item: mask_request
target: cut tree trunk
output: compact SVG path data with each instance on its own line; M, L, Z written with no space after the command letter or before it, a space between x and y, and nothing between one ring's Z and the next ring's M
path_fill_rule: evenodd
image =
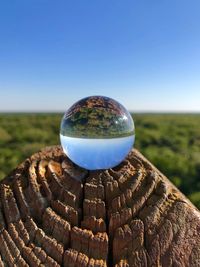
M75 166L63 153L59 146L47 148L35 154L20 165L7 177L0 184L0 266L62 266L66 267L77 266L91 266L140 267L145 266L182 267L186 266L191 267L200 266L200 213L178 189L146 159L135 149L131 151L126 159L118 166L112 169L99 171L88 171Z

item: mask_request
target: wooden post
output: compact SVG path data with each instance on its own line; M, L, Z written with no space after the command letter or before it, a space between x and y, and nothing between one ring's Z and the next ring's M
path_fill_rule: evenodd
M130 152L126 160L113 169L89 172L74 165L63 153L59 145L45 149L35 154L20 165L7 177L0 183L0 266L63 266L68 267L75 266L79 267L85 266L146 267L160 266L165 267L195 267L200 266L200 212L169 180L135 149Z

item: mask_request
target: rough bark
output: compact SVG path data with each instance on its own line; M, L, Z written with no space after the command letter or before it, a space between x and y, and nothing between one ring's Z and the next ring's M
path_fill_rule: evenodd
M103 171L97 171L89 172L79 168L70 162L63 153L59 145L45 149L34 155L21 164L7 177L0 183L0 266L60 266L69 267L90 266L141 267L145 266L182 267L186 266L191 267L200 266L200 213L170 182L165 176L161 173L136 150L131 151L126 160L115 168Z

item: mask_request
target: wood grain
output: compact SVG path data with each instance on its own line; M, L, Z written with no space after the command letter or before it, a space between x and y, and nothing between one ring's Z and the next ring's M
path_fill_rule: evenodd
M178 189L146 159L135 149L131 151L125 161L115 168L103 171L97 171L89 172L74 165L63 153L59 145L45 149L35 154L20 165L7 177L0 183L0 266L60 266L69 267L90 266L141 267L145 266L182 267L195 267L200 266L200 213Z

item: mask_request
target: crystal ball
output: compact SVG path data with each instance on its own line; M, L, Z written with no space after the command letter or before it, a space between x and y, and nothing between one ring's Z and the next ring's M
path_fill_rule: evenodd
M135 129L133 120L129 112L118 102L110 98L103 96L91 96L80 100L70 107L64 115L61 122L60 135L61 144L64 152L74 163L88 170L95 170L112 168L123 161L133 146L135 138Z

